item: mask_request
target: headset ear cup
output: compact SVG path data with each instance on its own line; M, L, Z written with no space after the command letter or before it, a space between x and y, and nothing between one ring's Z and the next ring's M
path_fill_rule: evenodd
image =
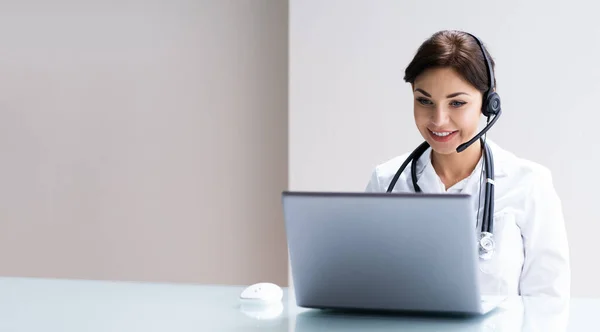
M491 92L487 97L484 106L482 110L483 114L487 117L489 117L493 115L497 115L500 112L501 108L501 101L499 95L495 92Z

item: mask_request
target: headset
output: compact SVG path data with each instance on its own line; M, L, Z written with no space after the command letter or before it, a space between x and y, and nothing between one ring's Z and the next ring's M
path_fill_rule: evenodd
M480 132L467 142L462 144L457 147L458 154L463 151L479 139L482 145L486 178L485 185L485 195L483 217L479 239L479 257L485 260L490 259L493 255L495 248L495 242L493 236L494 189L495 184L494 179L494 166L492 153L489 147L481 137L494 125L501 113L501 101L499 96L495 91L495 82L493 70L491 62L485 50L482 42L474 35L467 33L477 42L485 60L489 82L489 89L483 94L482 114L487 117L487 124ZM417 185L416 166L416 162L425 151L430 147L426 140L414 150L403 163L393 178L387 190L388 194L392 191L401 174L410 162L411 164L411 173L412 183L416 192L421 192L421 188ZM479 215L479 204L478 206L478 217Z

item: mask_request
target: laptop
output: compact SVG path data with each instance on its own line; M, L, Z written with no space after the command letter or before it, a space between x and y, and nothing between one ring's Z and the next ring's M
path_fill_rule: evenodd
M472 197L466 194L301 192L283 191L282 200L286 232L296 303L299 307L321 309L368 310L477 315L486 314L498 306L506 297L481 295L478 281L479 265L475 219Z

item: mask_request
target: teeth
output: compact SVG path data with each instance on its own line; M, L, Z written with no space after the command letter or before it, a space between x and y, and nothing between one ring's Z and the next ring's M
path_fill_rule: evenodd
M437 136L438 136L442 137L447 136L453 133L454 132L436 132L432 131L432 133L436 135Z

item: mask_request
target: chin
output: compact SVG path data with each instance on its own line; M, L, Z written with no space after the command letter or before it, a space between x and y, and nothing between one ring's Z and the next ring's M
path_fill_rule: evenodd
M456 148L457 150L458 145L454 144L441 143L429 140L428 141L433 151L440 155L448 155L452 154L457 153Z

